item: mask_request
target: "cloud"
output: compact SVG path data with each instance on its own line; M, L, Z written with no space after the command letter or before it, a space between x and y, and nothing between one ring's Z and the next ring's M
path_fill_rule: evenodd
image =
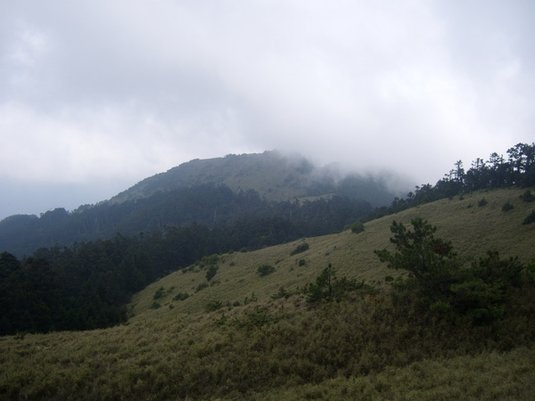
M0 136L5 154L0 160L0 178L22 182L79 183L103 180L120 182L135 181L190 159L277 148L300 152L323 163L336 161L360 170L392 169L414 177L415 182L436 181L459 157L467 162L533 138L534 60L535 36L531 21L535 6L528 0L447 2L415 0L400 1L250 1L228 0L206 2L159 0L148 3L141 0L94 1L86 2L23 0L3 3L0 15Z

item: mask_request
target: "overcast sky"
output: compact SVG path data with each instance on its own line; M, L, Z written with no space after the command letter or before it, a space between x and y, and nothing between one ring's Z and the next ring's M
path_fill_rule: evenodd
M362 171L393 170L410 177L414 183L435 182L460 158L468 165L476 156L487 158L492 151L504 153L511 145L535 140L535 1L527 0L349 0L190 0L0 0L0 218L16 213L38 213L57 206L69 208L105 199L146 177L192 159L277 149L298 152L320 163L339 162Z

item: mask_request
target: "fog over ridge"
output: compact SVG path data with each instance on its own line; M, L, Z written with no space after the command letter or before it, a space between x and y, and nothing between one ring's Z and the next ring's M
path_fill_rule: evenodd
M194 158L205 158L275 149L298 153L323 166L333 162L364 174L390 170L414 183L435 182L460 158L467 165L477 157L487 158L492 151L503 153L517 142L533 142L535 79L535 34L532 22L535 4L529 0L452 2L415 0L349 1L233 1L203 2L160 0L149 4L141 0L96 1L84 2L22 0L0 4L0 138L3 150L0 160L0 185L6 189L0 203L0 218L12 213L37 213L56 206L70 208L108 198L140 180Z

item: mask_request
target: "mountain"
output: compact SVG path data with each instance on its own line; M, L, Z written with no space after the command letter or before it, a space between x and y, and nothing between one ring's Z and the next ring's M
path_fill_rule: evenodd
M170 226L181 227L192 224L213 225L232 224L241 219L297 215L302 205L309 209L329 209L324 203L340 203L339 198L347 199L345 220L335 219L338 225L318 231L310 231L307 235L326 233L328 229L336 230L356 219L364 217L375 206L381 206L391 201L394 195L380 179L355 175L342 176L333 169L318 168L304 158L284 156L276 152L265 152L261 154L234 155L208 160L194 160L142 181L107 201L92 205L84 205L71 212L58 208L47 212L38 217L33 215L17 215L8 217L0 222L0 250L8 251L19 256L28 255L40 247L66 246L79 242L110 238L118 233L129 236L158 231ZM325 220L333 216L315 213L309 217Z
M364 400L369 399L410 400L504 399L531 400L534 376L535 259L535 224L526 224L533 213L532 199L524 195L527 189L508 189L473 192L421 205L367 222L360 234L347 231L320 237L308 238L250 252L233 252L205 257L187 268L164 277L133 296L129 309L130 318L125 324L101 330L39 334L21 334L0 339L0 358L4 373L0 377L0 399L67 399L112 400L116 399L239 400ZM487 294L481 278L453 287L462 300L500 302L499 293L506 297L501 317L490 324L477 323L474 315L450 314L439 304L432 309L413 290L404 271L388 269L373 251L381 248L392 249L390 229L394 220L406 224L418 216L437 226L436 237L450 241L466 274L481 265L487 277L499 276ZM306 292L321 284L326 268L337 270L331 280L351 287L346 298L311 304ZM486 259L487 251L500 252L500 259ZM513 276L513 285L505 288L504 277Z
M271 201L283 201L336 194L342 194L365 200L376 206L387 205L392 199L393 195L381 179L355 174L343 175L333 167L318 167L300 155L287 156L274 150L258 154L228 155L224 157L202 160L196 159L141 181L127 190L110 199L110 203L120 203L150 196L160 191L164 192L182 188L204 185L225 186L236 192L252 190L257 192L261 197Z

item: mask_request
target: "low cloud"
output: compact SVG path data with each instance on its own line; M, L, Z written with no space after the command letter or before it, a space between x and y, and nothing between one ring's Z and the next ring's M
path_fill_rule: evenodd
M535 81L534 64L535 33L530 20L535 8L530 0L450 2L420 0L363 2L277 1L266 2L232 1L203 2L160 0L155 2L98 0L80 4L62 0L47 2L23 0L0 6L0 135L4 155L0 160L0 182L91 185L101 180L120 187L193 158L276 149L299 152L321 163L337 162L360 171L392 170L411 177L415 183L434 182L460 158L466 163L495 151L502 152L517 142L533 141Z

